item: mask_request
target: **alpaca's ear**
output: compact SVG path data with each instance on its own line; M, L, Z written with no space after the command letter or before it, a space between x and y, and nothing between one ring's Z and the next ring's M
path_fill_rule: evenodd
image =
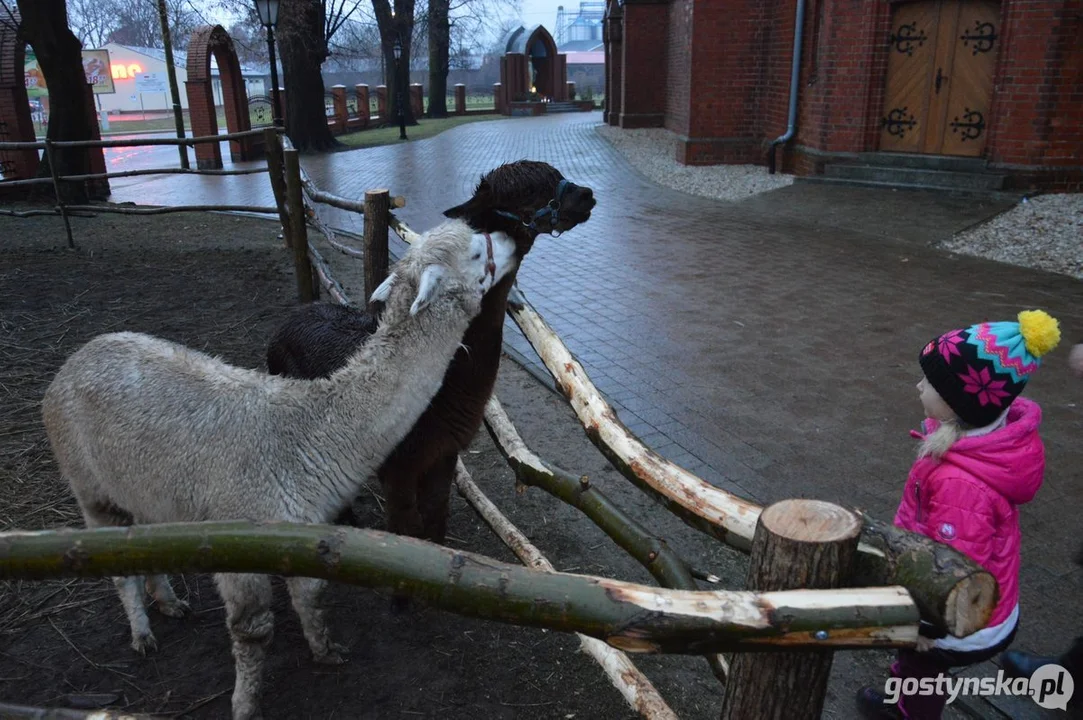
M415 315L430 304L438 293L446 278L447 270L444 265L430 264L422 272L417 295L410 309L410 314Z
M371 302L376 302L378 301L386 303L390 295L393 284L397 281L396 273L392 272L388 276L373 292L369 300Z

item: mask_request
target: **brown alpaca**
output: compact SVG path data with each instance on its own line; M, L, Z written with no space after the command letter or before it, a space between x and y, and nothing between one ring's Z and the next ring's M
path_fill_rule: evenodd
M442 544L445 540L449 497L459 452L467 448L482 424L485 406L492 392L499 366L507 300L519 264L484 296L480 314L471 322L431 405L379 469L378 475L387 499L387 529L394 533L423 538ZM539 233L562 232L588 220L595 203L591 189L570 183L553 167L545 163L525 160L502 165L481 178L473 196L466 202L443 212L447 218L461 218L477 232L505 232L514 240L519 263L528 253ZM377 328L381 307L374 304L374 314L334 304L316 303L300 307L276 334L268 349L268 366L270 373L307 378L325 377L339 367Z

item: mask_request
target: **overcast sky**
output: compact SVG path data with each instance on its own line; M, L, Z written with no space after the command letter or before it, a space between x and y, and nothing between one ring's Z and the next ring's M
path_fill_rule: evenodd
M558 6L563 4L566 12L574 16L578 9L578 1L570 2L562 0L522 0L522 20L524 25L528 27L535 24L542 24L554 34L556 30L555 23Z

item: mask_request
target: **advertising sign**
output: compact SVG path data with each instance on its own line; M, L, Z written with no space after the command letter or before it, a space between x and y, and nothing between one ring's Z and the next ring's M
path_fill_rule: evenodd
M163 73L140 73L135 76L135 86L138 93L168 93L169 89L167 79Z
M88 83L93 84L93 93L98 94L107 94L116 93L110 69L110 62L108 50L82 50L82 56L84 71ZM24 78L28 96L32 98L42 97L48 94L44 76L38 64L36 56L31 48L27 46L24 65Z

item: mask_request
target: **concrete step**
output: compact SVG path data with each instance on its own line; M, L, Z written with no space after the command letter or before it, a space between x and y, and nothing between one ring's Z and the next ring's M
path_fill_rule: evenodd
M947 187L939 185L909 184L900 184L893 182L884 182L816 175L818 176L799 176L794 178L795 182L799 182L856 187L872 187L900 191L931 192L951 197L970 198L980 198L994 200L1004 200L1016 202L1023 197L1022 193L977 188L957 187Z
M831 163L824 166L824 176L832 178L901 185L911 185L996 191L1003 188L1005 176L986 172L968 172L844 163Z
M903 168L964 172L985 172L987 165L986 160L979 158L921 154L916 153L880 152L864 152L857 155L856 164Z

